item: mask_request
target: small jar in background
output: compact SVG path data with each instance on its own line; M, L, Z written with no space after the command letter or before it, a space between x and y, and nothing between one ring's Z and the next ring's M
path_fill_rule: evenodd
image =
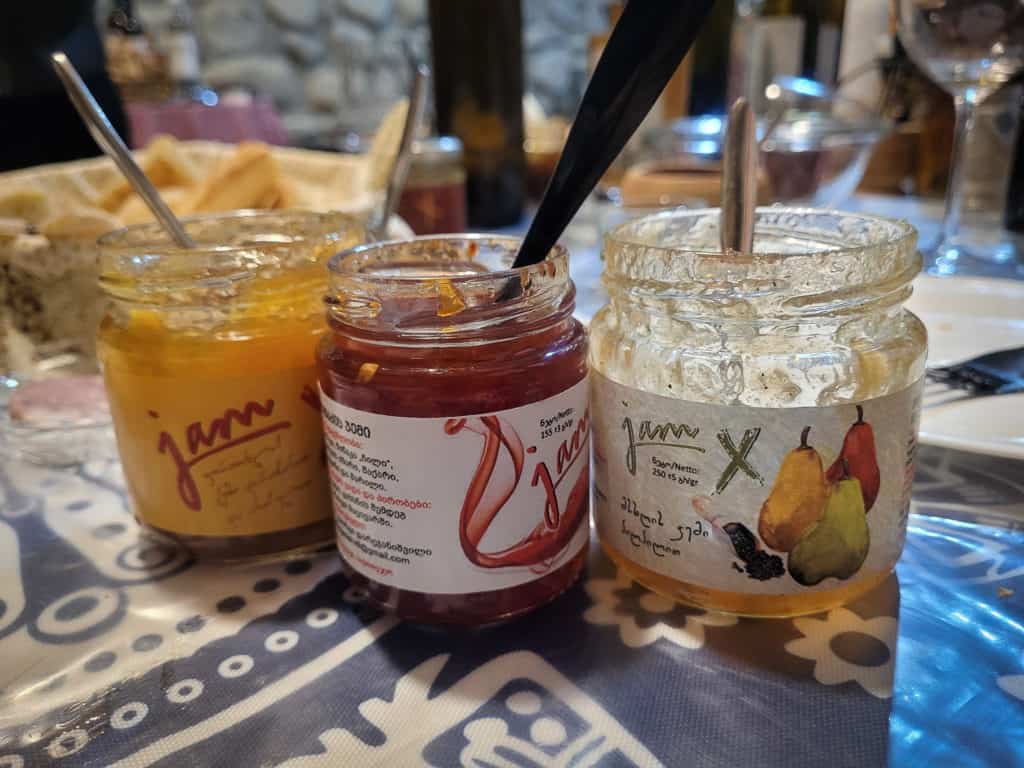
M603 548L634 579L661 593L704 608L757 616L783 616L820 611L851 599L886 580L901 553L906 531L926 349L925 327L902 306L921 267L914 229L904 222L863 215L806 209L758 208L753 254L721 253L717 210L669 211L626 223L606 236L603 279L610 301L592 320L590 334L596 525Z
M329 328L318 349L325 432L339 546L345 573L378 604L414 620L469 625L487 624L529 611L549 601L569 587L580 572L586 552L589 526L589 420L585 330L573 316L575 294L565 250L557 247L542 263L515 271L509 268L520 244L516 239L470 235L361 246L332 259L327 317Z
M126 482L138 522L186 544L198 557L229 560L317 548L332 538L333 529L316 380L315 351L317 339L325 332L321 304L327 281L325 263L333 253L366 240L362 224L341 214L235 212L184 220L196 247L182 250L154 223L106 234L100 241L100 283L112 303L98 331L98 352Z
M461 140L452 136L441 136L418 140L414 144L408 177L398 205L398 213L417 235L422 235L463 232L466 227L466 175L463 163L463 150Z

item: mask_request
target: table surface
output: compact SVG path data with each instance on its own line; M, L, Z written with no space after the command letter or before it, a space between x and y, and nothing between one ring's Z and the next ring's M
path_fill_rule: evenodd
M366 604L363 593L347 584L333 551L301 559L224 567L200 564L171 542L141 534L134 523L108 426L83 431L73 446L90 458L78 462L40 435L0 428L0 721L0 768L32 766L281 765L296 768L345 765L526 766L783 766L1024 765L1024 474L1021 463L925 447L920 450L906 550L893 577L867 596L827 613L787 620L744 620L676 605L632 583L594 546L582 580L556 602L520 620L482 631L443 631L402 623Z

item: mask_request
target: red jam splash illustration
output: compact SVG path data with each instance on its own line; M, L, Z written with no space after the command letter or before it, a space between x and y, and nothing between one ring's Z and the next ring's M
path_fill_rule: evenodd
M531 487L542 487L544 503L540 521L523 539L500 551L484 552L479 549L482 539L515 492L523 475L526 456L534 454L535 448L524 449L521 438L511 424L496 415L450 419L445 424L445 433L454 436L465 430L483 436L484 443L478 464L466 492L459 520L460 545L467 558L479 567L533 566L538 573L544 573L576 532L579 524L586 512L587 491L589 486L589 467L584 463L567 498L564 510L560 508L557 489L580 459L585 462L589 443L589 417L585 412L571 436L560 444L556 457L555 478L545 461L537 461L532 473Z

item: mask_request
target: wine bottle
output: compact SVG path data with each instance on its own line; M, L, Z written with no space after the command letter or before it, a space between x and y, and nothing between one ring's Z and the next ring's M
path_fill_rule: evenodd
M729 92L729 81L734 75L742 80L742 75L730 70L730 39L741 23L738 18L734 25L734 2L718 0L712 9L695 41L691 54L693 58L689 106L690 114L697 115L713 113L723 113L727 111L726 101L728 92L731 99L741 94Z
M463 142L467 181L467 218L470 227L491 228L516 224L522 217L526 186L526 163L524 154L522 32L520 0L429 0L429 21L431 31L436 121L439 134L453 134Z

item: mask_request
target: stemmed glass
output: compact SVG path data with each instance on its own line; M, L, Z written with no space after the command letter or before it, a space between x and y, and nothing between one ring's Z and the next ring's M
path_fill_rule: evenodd
M953 274L971 252L958 238L963 201L965 148L973 126L977 106L1024 67L1024 0L898 0L898 36L913 61L954 97L956 120L953 152L940 240L934 247L926 250L928 271L937 274Z

